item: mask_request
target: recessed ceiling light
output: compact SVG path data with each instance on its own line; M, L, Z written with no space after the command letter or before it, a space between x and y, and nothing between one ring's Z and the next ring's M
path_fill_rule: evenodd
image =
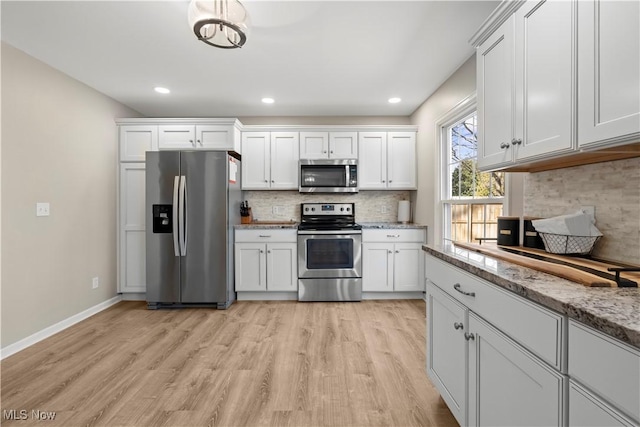
M393 104L401 102L401 98L397 97L393 97L388 99L388 102Z
M264 97L266 98L262 98L262 102L266 104L273 104L275 102L273 98L272 98Z
M170 90L166 88L162 87L155 87L154 90L159 93L164 94L169 94L170 92Z

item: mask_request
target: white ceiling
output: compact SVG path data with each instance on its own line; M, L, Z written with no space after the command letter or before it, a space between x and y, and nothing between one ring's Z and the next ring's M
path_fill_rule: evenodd
M198 41L187 25L187 1L1 1L2 40L149 117L229 117L238 116L409 115L474 52L468 41L499 1L273 1L245 0L245 5L253 25L245 48L231 50L219 49ZM161 95L152 91L156 85L171 88L171 95ZM275 104L265 105L259 100L267 96L275 98ZM386 101L391 97L401 97L403 102L393 105Z

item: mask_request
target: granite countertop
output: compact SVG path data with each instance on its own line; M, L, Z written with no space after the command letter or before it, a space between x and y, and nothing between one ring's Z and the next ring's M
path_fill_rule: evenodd
M262 222L258 221L246 224L240 224L234 225L234 229L243 229L247 230L256 229L297 229L299 222L287 221L278 222L276 221L268 221Z
M402 224L404 223L388 222L358 222L362 227L364 229L422 229L427 227L424 225L413 223L408 223Z
M585 324L640 349L640 288L607 288L589 287L555 276L494 258L447 243L440 245L424 245L423 250L429 254L528 299Z

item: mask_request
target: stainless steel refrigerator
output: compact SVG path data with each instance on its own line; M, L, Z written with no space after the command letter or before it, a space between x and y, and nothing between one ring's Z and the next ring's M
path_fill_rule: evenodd
M233 226L240 223L240 206L242 195L240 187L241 163L238 153L222 151L162 151L146 153L146 268L147 288L146 295L148 308L191 306L209 306L225 309L235 300L233 254Z

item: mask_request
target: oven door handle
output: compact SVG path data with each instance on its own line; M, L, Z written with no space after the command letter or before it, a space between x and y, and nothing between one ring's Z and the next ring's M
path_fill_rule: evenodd
M361 230L356 231L348 230L298 230L298 235L360 235L362 234Z

